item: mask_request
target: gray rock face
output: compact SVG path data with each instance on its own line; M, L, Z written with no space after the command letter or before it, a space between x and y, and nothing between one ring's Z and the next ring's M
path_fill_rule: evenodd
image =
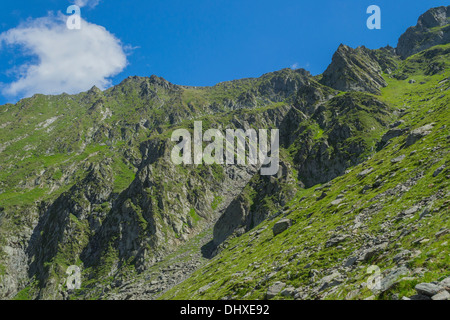
M295 103L295 106L300 110L307 115L313 115L319 106L336 95L337 92L326 86L320 84L316 82L311 82L306 85L300 87L298 91L297 96Z
M264 81L261 84L258 89L258 95L261 96L262 95L271 99L276 100L281 100L284 98L279 98L280 96L285 98L294 93L304 84L311 75L308 70L302 69L291 70L289 69L283 69L278 72L276 76L270 78L270 80ZM261 76L264 80L265 75Z
M418 25L424 28L431 28L439 26L443 26L448 24L448 19L450 16L450 6L445 7L441 6L442 7L433 8L429 10L419 17L418 21Z
M423 126L414 130L407 136L405 144L405 147L408 147L412 145L422 138L431 133L431 132L433 128L433 124L429 124L424 126Z
M411 297L410 296L410 300L450 300L450 276L440 282L428 283L422 283L418 284L415 288L417 292L417 294Z
M340 175L344 174L346 169L351 166L358 164L362 159L359 157L370 147L363 141L350 138L358 132L362 132L370 129L363 126L354 126L348 123L343 123L339 118L344 114L348 115L356 113L363 109L367 111L367 115L371 117L378 117L386 127L390 121L382 121L390 112L388 106L379 100L372 96L352 93L348 93L336 97L318 107L313 117L327 133L327 136L322 139L312 139L313 133L305 130L297 141L299 146L294 155L294 161L297 166L298 173L306 187L314 186L319 183L325 183ZM334 111L330 115L328 112L330 109Z
M378 292L383 292L388 290L393 287L397 282L398 284L398 278L401 276L406 275L410 272L409 271L406 267L402 267L398 268L394 268L390 270L389 271L385 276L381 278L380 283L380 288L378 288Z
M292 225L292 221L289 219L283 219L279 221L273 226L273 232L274 236L275 236L281 233L286 230Z
M393 164L398 163L405 159L406 156L405 155L401 155L401 156L395 158L391 160L392 165Z
M450 17L450 6L443 7L432 8L418 18L417 25L409 28L407 30L399 39L396 51L402 58L406 58L414 54L427 49L433 46L441 44L445 44L450 42L450 27L448 18Z
M336 286L342 283L344 279L343 280L343 276L340 273L336 272L334 272L334 273L321 279L318 290L319 290L319 292L331 287Z
M420 210L420 207L418 206L413 206L409 208L404 211L404 214L408 216L414 214Z
M367 168L369 169L365 169L359 173L358 172L358 177L364 177L373 171L373 168Z
M389 126L391 129L396 128L406 122L403 120L398 120L394 122L389 125Z
M449 229L443 228L443 229L439 231L435 234L436 238L440 238L440 237L445 235L449 233L450 233L450 230ZM447 279L447 286L450 287L450 278L448 278L445 280L442 281L446 281Z
M241 225L245 224L245 219L249 212L249 205L240 197L232 201L232 202L225 212L220 218L214 229L214 242L217 246L221 243L230 235Z
M383 136L381 139L381 142L385 144L385 143L394 138L402 135L407 131L406 129L402 129L394 128L396 129L391 129L387 132Z
M2 248L0 246L0 254L4 251L5 256L0 255L1 259L0 264L10 266L8 271L5 275L0 274L0 300L19 290L27 282L28 258L19 240L24 239L31 234L31 230L27 230L21 234L17 234L9 239L12 242Z
M376 256L382 252L387 248L388 244L389 243L385 242L381 244L370 248L366 250L361 254L361 258L359 258L363 261L367 261Z
M293 287L288 287L281 291L281 295L284 297L294 297L296 293L296 289Z
M282 289L286 286L286 284L282 282L276 282L271 286L269 287L266 295L267 299L271 299L275 297L278 293L280 293Z
M447 166L443 165L441 166L437 169L434 171L433 176L434 177L435 177L441 173L446 167Z
M325 247L330 247L335 246L340 243L346 240L349 236L345 235L338 235L340 234L332 236L327 242L326 241Z
M408 258L411 254L412 253L408 250L403 250L395 256L394 255L393 261L397 264L403 261Z
M255 206L251 206L249 200L244 191L235 198L220 217L214 226L213 233L213 241L216 246L222 243L227 238L239 235L238 230L246 232L255 227L268 217L268 211L261 207ZM291 197L294 193L287 193L282 191L283 186L290 184L295 188L296 186L291 184L292 176L291 168L282 161L280 163L279 178L274 177L260 176L255 180L249 183L249 187L256 191L256 199L262 199L267 195L277 193L279 198L280 203L282 203ZM252 171L254 175L256 170Z
M426 296L431 297L439 293L442 289L440 286L430 283L421 283L417 285L416 285L415 289L419 294L426 295Z
M349 258L348 258L344 265L344 267L350 267L352 266L357 262L358 258L359 257L351 257Z
M450 293L447 291L443 291L439 293L432 296L431 299L434 300L442 301L443 300L450 300Z
M368 48L363 47L359 47L355 49L349 47L345 45L341 44L333 56L332 62L323 74L323 77L321 83L335 89L342 91L351 91L368 92L376 94L380 92L380 88L385 87L387 84L381 74L382 70L378 62L371 58Z
M447 278L441 281L440 284L443 287L448 289L446 290L450 290L450 277L447 277ZM448 229L447 231L449 231Z

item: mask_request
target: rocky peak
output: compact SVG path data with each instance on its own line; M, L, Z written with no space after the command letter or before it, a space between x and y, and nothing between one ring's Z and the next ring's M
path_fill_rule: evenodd
M100 94L102 92L98 87L94 85L88 92L88 94L93 94L91 95Z
M286 68L275 72L267 73L261 77L262 83L259 87L259 92L263 95L280 95L286 97L295 93L300 87L306 83L311 76L310 72L304 69L299 69L293 70L289 68Z
M430 9L419 17L417 25L409 28L407 30L399 39L396 51L398 55L405 59L407 57L436 45L445 44L450 42L450 6L444 6Z
M151 76L149 79L150 83L154 84L161 87L168 89L170 87L174 85L172 84L163 78L155 75L151 75Z
M420 28L431 28L444 26L449 23L448 19L450 16L450 6L445 7L444 5L440 7L432 8L420 16L418 20L417 27Z
M341 91L354 91L375 93L379 93L380 88L387 85L381 74L382 70L379 64L369 54L370 50L364 47L359 47L355 49L345 45L341 44L332 57L332 62L323 74L323 78L320 82L322 84Z

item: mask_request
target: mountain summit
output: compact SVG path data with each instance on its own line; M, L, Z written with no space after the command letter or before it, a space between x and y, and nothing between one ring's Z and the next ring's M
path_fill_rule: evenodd
M418 20L417 25L409 28L407 30L399 39L397 47L397 54L404 58L406 58L414 54L427 49L433 46L441 44L445 44L450 42L450 6L445 7L441 6L442 7L433 8L421 15Z

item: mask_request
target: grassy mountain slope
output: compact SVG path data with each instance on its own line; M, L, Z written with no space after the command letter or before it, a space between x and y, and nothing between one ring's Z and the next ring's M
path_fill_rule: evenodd
M0 108L0 298L37 299L125 299L184 298L188 299L257 298L393 298L412 295L417 282L440 280L448 275L449 143L449 79L450 44L432 47L402 60L391 47L373 50L340 46L325 74L313 77L305 70L285 69L254 78L224 82L212 87L190 87L174 85L159 77L129 77L120 84L102 92L96 88L77 95L36 96ZM193 131L193 122L203 121L203 129L280 129L280 170L276 176L261 176L257 166L197 165L173 165L169 154L176 143L169 140L174 129L183 128ZM382 288L375 292L367 288L367 267L377 265L383 273ZM78 290L67 290L67 267L75 264L82 270L82 287ZM288 229L274 236L272 228L284 224Z
M388 86L382 89L380 99L393 108L396 121L402 121L398 128L409 128L404 134L389 140L389 144L363 163L353 167L344 175L325 184L303 190L284 207L279 217L262 223L254 230L230 241L226 249L182 283L162 296L167 299L262 299L281 281L286 287L274 297L279 299L294 298L358 299L372 297L383 299L413 295L416 283L441 280L450 275L449 234L441 231L450 229L449 172L450 131L447 123L450 118L449 45L443 45L428 50L405 60L393 76L384 75ZM370 265L377 265L386 279L395 274L394 281L376 293L368 289L366 283L370 275L367 270ZM410 146L404 146L410 131L431 124L434 124L430 133ZM293 225L281 234L274 236L272 230L275 223L284 218L293 219ZM445 63L444 71L430 76L427 68L436 63ZM395 74L408 74L408 79L395 80ZM417 82L410 84L411 78ZM353 256L357 260L351 263Z
M259 129L277 126L288 110L285 101L294 99L296 91L310 75L306 71L285 69L254 79L245 79L203 88L175 86L158 77L143 78L135 77L126 79L119 85L103 92L95 88L78 95L45 96L39 95L3 107L1 146L2 171L1 176L1 238L4 245L2 265L6 279L3 289L6 295L28 283L39 284L34 293L43 297L58 297L66 279L65 270L71 263L83 266L88 278L109 278L108 274L118 265L127 272L130 262L133 270L145 268L203 229L218 214L220 198L224 205L250 176L246 168L225 170L219 166L173 166L170 160L170 151L174 144L170 142L171 129L193 127L193 116L212 126L242 127L242 119ZM224 187L231 190L229 196L223 196ZM12 268L12 264L20 264L22 268Z

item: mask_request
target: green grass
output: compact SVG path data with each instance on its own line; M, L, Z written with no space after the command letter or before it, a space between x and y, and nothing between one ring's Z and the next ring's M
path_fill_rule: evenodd
M388 86L382 90L380 98L394 110L406 108L407 112L402 118L411 129L433 122L436 124L432 133L408 148L402 148L407 134L392 140L390 144L362 164L354 166L347 174L334 179L329 187L322 189L328 194L324 199L316 201L322 190L315 191L317 186L301 191L287 206L289 214L285 217L295 220L295 224L285 232L274 237L271 230L276 221L265 221L253 230L261 230L258 237L251 230L240 237L229 240L225 249L208 264L197 271L188 279L164 294L161 299L220 299L226 297L237 299L264 299L268 286L276 281L282 281L297 288L315 286L309 275L309 269L319 270L322 278L333 267L340 265L358 249L367 234L374 236L386 233L386 222L393 223L389 230L394 233L386 251L366 262L360 263L356 269L340 270L347 278L343 285L326 296L326 299L344 299L350 291L359 289L353 299L364 299L374 294L366 288L358 289L367 279L366 269L372 264L378 265L383 273L397 266L392 260L396 253L396 244L417 254L406 263L411 272L412 280L400 281L389 290L377 296L376 299L392 299L394 294L400 297L413 295L415 285L420 282L438 281L450 275L448 268L450 256L448 250L449 234L438 239L434 235L443 227L450 228L448 200L449 181L443 173L433 178L433 172L439 167L449 162L448 120L450 116L450 92L441 90L439 82L449 77L449 68L443 73L432 75L422 75L423 66L417 62L408 72L417 82L409 85L408 80L398 80L385 76ZM358 214L368 211L377 202L383 206L346 240L340 244L340 249L324 247L326 242L335 231L343 228L348 233ZM425 199L432 197L438 194L444 195L431 203L431 216L418 220L423 208L408 220L395 220L398 214ZM424 176L402 194L377 197L423 172ZM400 164L392 165L390 159L403 154L407 156ZM341 193L345 197L341 205L335 206L329 205ZM387 129L378 128L370 138L376 141ZM397 243L395 239L412 225L416 229L402 238ZM362 179L357 174L369 166L375 169ZM364 185L372 185L378 181L381 185L361 194ZM313 136L316 140L324 136L319 129L312 127ZM413 273L418 268L425 268L423 276ZM422 244L414 244L420 238L430 239ZM404 72L404 67L409 66L406 61L397 72ZM375 124L367 117L367 122L365 128ZM199 289L209 284L210 288L202 293ZM413 55L410 60L421 58Z
M298 137L281 148L281 158L291 168L287 180L275 182L278 192L264 195L265 181L255 176L240 194L252 213L258 212L269 216L281 211L281 216L249 227L249 232L225 242L223 251L184 282L165 293L163 299L219 299L228 296L237 299L263 299L269 285L278 280L298 288L311 288L334 267L339 266L363 244L366 236L376 237L388 230L393 233L387 251L366 262L359 263L357 268L342 271L348 279L338 291L326 290L326 299L344 299L349 292L358 289L357 299L373 295L367 288L359 288L367 279L366 269L371 264L377 264L383 272L396 267L392 260L397 252L397 246L419 253L407 262L409 269L426 268L424 275L400 283L376 298L389 299L395 294L411 296L418 281L436 281L449 274L448 234L436 240L434 236L443 226L448 228L448 171L433 178L433 172L444 164L449 165L448 142L449 96L448 83L441 82L449 77L449 45L438 46L400 62L396 60L388 61L391 67L399 66L392 75L383 74L388 84L379 95L341 92L321 106L312 117L305 120L298 109L290 108L296 98L294 92L272 91L279 77L287 77L300 83L304 77L299 72L286 69L254 79L244 79L201 88L171 86L160 79L130 78L103 92L91 92L74 95L49 96L37 95L13 105L0 106L0 145L0 203L5 209L2 237L12 234L29 222L23 212L39 212L39 206L50 204L60 196L82 210L55 217L67 236L55 246L55 253L43 264L50 275L47 283L58 283L64 279L66 267L71 264L83 265L80 255L94 235L91 229L92 218L108 216L118 197L130 196L125 191L137 178L136 189L142 184L142 191L124 204L131 217L121 222L121 228L137 225L137 246L148 252L151 258L155 252L170 253L159 265L163 265L183 253L198 249L198 236L184 243L174 230L173 223L198 233L223 203L221 182L227 177L221 165L174 166L163 156L148 165L152 156L170 149L170 134L177 128L193 128L194 120L203 120L204 128L237 128L246 121L254 129L276 126L272 119L288 116L300 120L292 126L291 137ZM114 281L111 271L118 265L120 275L136 276L133 257L116 249L119 237L115 234L104 241L98 263L83 271L83 287L74 297L100 298L98 283L107 286ZM299 158L319 150L332 159L343 154L352 161L346 174L337 177L327 184L300 189ZM399 119L406 121L400 127L413 129L434 122L433 133L404 149L406 134L391 140L389 145L376 152L376 143L387 130L389 123ZM420 211L407 221L394 219L398 214L414 205L433 197L431 216L419 221ZM290 218L296 223L288 230L274 237L271 229L280 218ZM91 204L86 198L87 190L110 190L113 195ZM350 235L339 247L326 248L325 244L339 229ZM359 215L368 212L376 203L383 206L370 216L360 229L351 229ZM423 177L401 194L391 194L398 186L423 173ZM155 224L161 238L158 247L153 247L149 224ZM40 236L51 245L53 225L46 225ZM26 287L16 297L29 298L36 296L32 287ZM406 157L401 163L392 164L390 160L401 155ZM363 178L357 174L371 166L372 172ZM54 116L58 118L45 129L42 124ZM316 280L310 277L311 268L321 273ZM331 205L338 195L345 197L341 204ZM348 130L348 137L336 139L336 134ZM411 232L397 241L401 232L412 228ZM415 240L423 237L430 241L415 245ZM85 180L89 173L96 175L94 182ZM432 64L445 68L434 74ZM212 288L202 292L198 290L210 283ZM0 277L9 271L0 265ZM107 108L113 115L102 120ZM284 196L289 193L295 194L292 199ZM321 168L331 165L326 162L320 164ZM355 147L361 147L362 151L354 152ZM325 191L326 197L316 200Z

